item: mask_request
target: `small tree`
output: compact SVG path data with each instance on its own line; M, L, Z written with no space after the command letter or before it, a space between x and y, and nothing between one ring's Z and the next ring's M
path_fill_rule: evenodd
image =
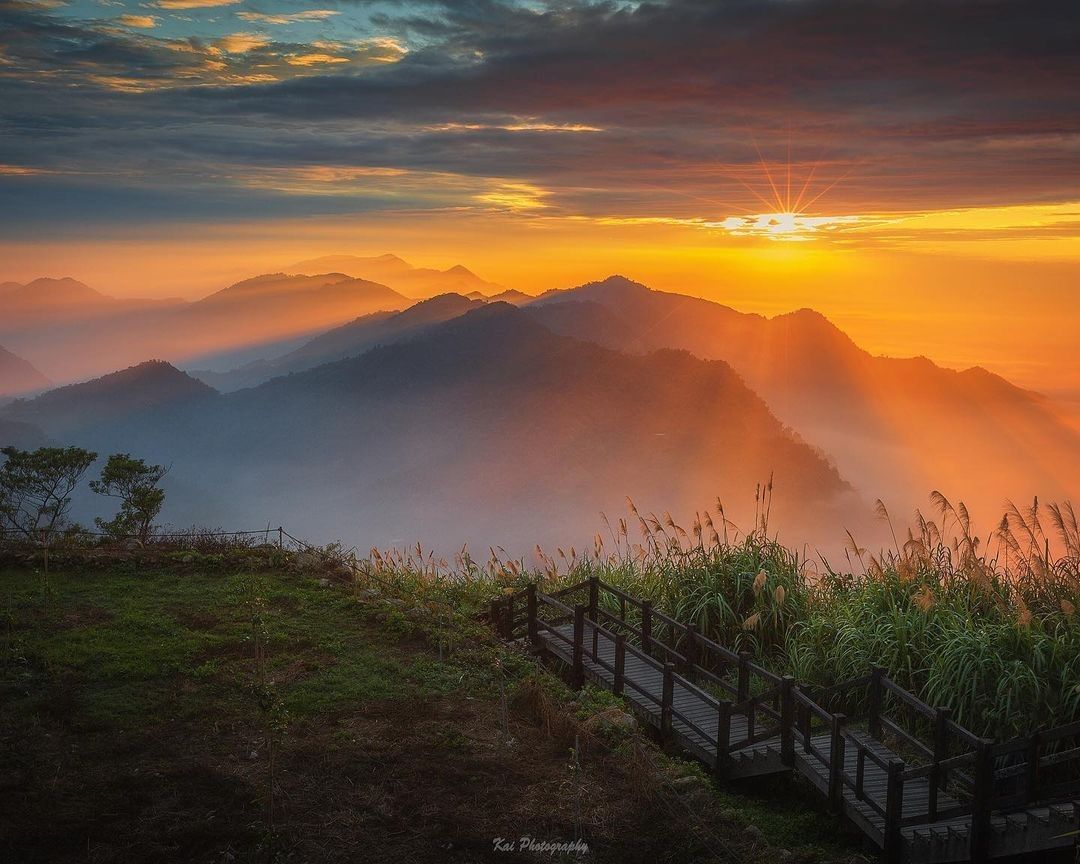
M78 447L57 448L53 447L40 448L34 451L25 451L9 446L0 451L6 459L0 470L0 526L18 531L30 539L36 539L41 532L49 535L65 522L71 502L70 496L98 455Z
M165 500L165 492L158 485L169 470L161 465L147 465L144 460L134 458L127 454L111 454L102 470L100 480L90 481L90 487L96 493L120 499L120 509L112 520L95 519L96 523L101 530L117 537L135 536L142 543L148 541L154 519L158 516Z

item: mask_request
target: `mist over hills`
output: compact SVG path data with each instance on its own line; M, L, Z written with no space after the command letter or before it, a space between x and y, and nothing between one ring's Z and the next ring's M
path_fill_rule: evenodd
M0 342L14 333L17 353L48 357L51 377L86 378L105 365L106 375L0 408L0 438L18 442L78 443L105 452L129 450L174 467L167 517L176 523L290 522L315 537L360 542L491 543L580 542L591 537L602 511L621 516L627 494L646 509L691 515L722 496L731 516L753 499L755 485L777 472L776 523L792 538L824 544L865 521L877 496L902 518L936 489L967 502L982 524L998 516L1004 501L1074 497L1080 489L1080 435L1060 406L982 369L948 370L925 358L883 358L864 351L822 315L808 308L768 318L693 297L659 291L619 276L533 297L491 283L414 302L402 285L478 279L463 267L427 272L393 256L341 256L296 265L349 265L317 274L266 274L236 283L194 303L115 301L70 279L0 285L0 296L28 296L28 286L79 299L53 314L40 302L31 325L0 322ZM350 267L400 274L393 284L353 276Z
M28 361L0 346L0 400L49 387L52 382Z
M61 381L78 380L133 365L150 357L163 357L175 362L223 352L232 356L260 345L279 346L283 341L308 338L326 329L372 312L400 310L414 302L385 285L332 272L315 276L280 274L261 275L232 285L197 301L132 301L109 298L70 280L48 280L63 282L65 292L96 298L69 306L61 304L57 313L47 291L33 307L23 307L20 314L0 319L0 343L33 360L50 378ZM28 290L45 279L23 287Z
M835 459L840 470L867 498L881 498L905 509L924 504L929 490L938 489L994 516L1008 499L1026 502L1037 492L1047 498L1074 497L1080 487L1080 438L1046 399L981 368L958 371L941 368L925 357L902 359L869 355L820 313L806 309L770 318L740 312L706 300L653 290L619 276L564 291L548 292L528 309L554 331L632 352L647 352L664 347L685 349L700 357L726 360L783 421Z
M286 522L313 536L377 545L415 541L455 548L463 542L503 545L526 553L536 543L587 543L598 528L600 511L622 516L628 494L643 508L688 513L711 506L723 495L733 517L752 497L754 485L774 473L790 504L777 518L815 523L818 530L849 506L853 493L831 465L785 429L727 365L668 350L635 357L552 333L519 309L502 303L483 305L411 339L220 397L163 363L120 372L135 379L138 398L119 400L117 375L28 402L0 417L37 420L49 433L94 448L133 451L172 466L169 510L173 521ZM172 389L167 410L150 400L150 382L162 379ZM83 421L76 429L71 412L77 400Z
M461 315L473 308L483 305L483 301L473 300L451 292L420 302L398 313L379 312L364 316L319 335L295 349L273 359L255 361L226 372L192 371L193 375L220 390L225 391L254 386L275 377L311 368L320 364L357 355L376 345L406 339L424 332L426 328Z

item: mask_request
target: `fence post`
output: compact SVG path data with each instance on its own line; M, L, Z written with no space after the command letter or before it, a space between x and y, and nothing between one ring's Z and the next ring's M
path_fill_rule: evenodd
M665 741L670 740L672 732L674 683L674 663L666 662L663 668L663 686L661 708L661 735Z
M781 763L791 768L794 764L794 678L790 676L783 676L781 680Z
M504 638L508 641L513 639L514 600L514 595L511 593L505 597L505 616L503 624L503 632Z
M614 695L622 695L624 689L625 645L626 638L625 634L616 634L615 639L614 675L613 688Z
M980 739L975 751L974 786L972 805L972 823L970 837L970 858L972 862L984 862L988 859L989 849L990 820L993 798L993 783L994 779L992 741L988 739Z
M845 741L842 732L846 719L844 714L835 714L832 718L828 794L830 806L835 813L842 813L843 793L843 775L845 759Z
M526 588L527 596L528 636L530 645L535 646L539 640L538 635L537 610L537 589L535 583L530 583Z
M716 758L714 766L714 773L721 775L725 772L728 766L728 752L730 745L730 724L732 703L727 700L720 700L718 708L718 727L716 745Z
M750 664L751 652L744 650L738 653L738 702L744 702L749 696L750 670L749 668Z
M902 818L903 802L903 773L906 765L900 760L890 760L887 771L887 781L885 825L883 850L887 861L896 862L901 860L901 844L900 823Z
M644 600L641 605L642 609L641 632L642 646L643 650L647 655L651 655L652 623L652 602L648 600Z
M283 549L283 534L284 536L283 526L279 526L278 530L279 550Z
M490 624L497 634L501 636L503 632L501 617L502 615L502 604L500 598L494 598L490 601L489 614Z
M934 750L934 762L930 778L929 801L928 807L930 820L934 822L937 818L939 791L947 782L947 769L940 768L940 763L948 758L948 721L952 711L948 708L938 706L935 710Z
M584 645L584 624L586 612L586 605L576 605L574 611L573 661L572 668L572 684L575 689L580 689L584 683L583 651Z
M881 733L880 715L882 710L884 693L883 688L883 678L886 670L880 666L874 666L871 670L871 680L869 688L868 723L868 730L871 737L880 739Z
M1029 803L1038 799L1039 767L1039 762L1041 755L1041 734L1037 732L1031 736L1028 744L1027 759L1026 798Z
M599 579L596 575L588 577L589 589L588 593L589 599L589 605L588 616L591 621L597 622L599 589Z
M698 648L697 630L694 624L692 623L686 625L687 646L685 652L687 671L688 674L692 673L695 667L698 666L699 653Z

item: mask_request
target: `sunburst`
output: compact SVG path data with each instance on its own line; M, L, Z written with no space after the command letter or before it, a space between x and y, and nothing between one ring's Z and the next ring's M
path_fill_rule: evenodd
M758 236L779 240L808 240L816 233L835 229L858 222L860 217L853 215L829 215L813 212L812 207L852 173L854 166L850 166L832 179L823 183L818 180L818 173L824 163L821 156L813 162L801 177L794 176L790 139L788 144L786 161L779 166L774 163L771 168L755 140L751 138L757 158L756 169L760 171L753 185L737 174L728 174L764 206L761 212L738 216L729 216L719 224L731 234Z

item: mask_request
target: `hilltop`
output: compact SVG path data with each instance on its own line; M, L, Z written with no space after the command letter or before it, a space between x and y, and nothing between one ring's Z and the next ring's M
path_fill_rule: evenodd
M111 562L57 558L50 609L43 613L38 576L26 565L0 571L10 591L7 649L0 663L0 855L18 861L257 860L352 862L360 855L387 862L547 861L550 856L508 856L493 850L494 837L585 840L597 862L727 862L732 853L748 864L775 860L780 843L795 843L806 861L837 861L846 854L814 812L791 795L782 821L753 799L718 791L658 751L644 736L612 723L614 702L589 690L576 697L522 653L496 644L487 629L454 612L435 615L405 595L355 587L311 554L217 546L211 555L191 548Z

